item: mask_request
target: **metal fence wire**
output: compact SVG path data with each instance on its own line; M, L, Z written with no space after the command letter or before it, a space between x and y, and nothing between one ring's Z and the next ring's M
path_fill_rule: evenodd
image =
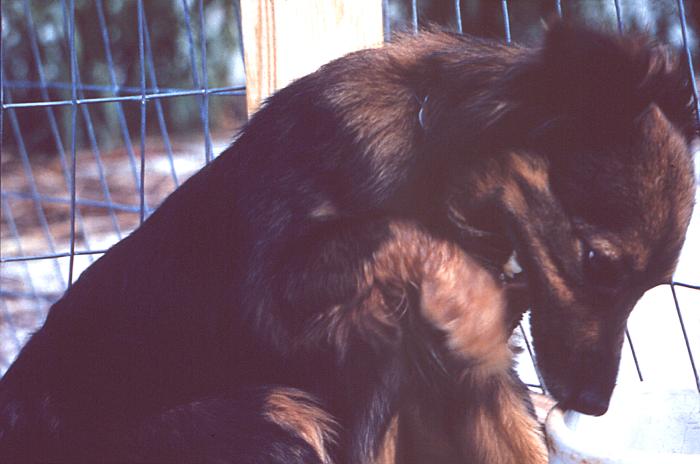
M229 109L241 105L245 92L243 73L240 10L238 0L183 0L179 2L122 1L118 2L61 0L45 3L17 0L2 2L2 46L0 53L2 164L0 278L0 373L4 372L33 331L42 324L48 308L94 260L140 224L172 190L221 151L245 117ZM684 370L684 385L694 384L700 392L700 381L693 353L700 349L700 324L686 324L691 306L700 300L700 281L672 282L653 290L664 307L657 309L667 321L675 321L666 336L677 349L671 355L676 370ZM658 350L659 333L627 331L626 355L635 379L653 378L658 365L643 359ZM383 0L385 40L397 29L419 31L424 3L416 0ZM665 19L679 30L691 76L696 105L699 98L692 64L691 36L683 0L669 0L676 12ZM542 389L533 361L527 322L520 327L526 350L521 362L532 368L521 373L530 387ZM461 33L476 2L454 0L449 24ZM519 16L510 17L516 2L500 1L501 37L511 43L511 20L518 24ZM646 2L599 0L608 3L620 32L626 28L624 10ZM579 1L554 0L549 9L565 18ZM692 321L699 320L696 306Z

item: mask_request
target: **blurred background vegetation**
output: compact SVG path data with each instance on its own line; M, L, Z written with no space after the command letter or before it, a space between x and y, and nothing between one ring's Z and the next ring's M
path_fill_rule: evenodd
M161 91L194 89L203 83L201 68L201 52L202 39L206 40L206 58L209 88L241 85L245 84L238 20L239 2L228 0L203 0L204 17L200 21L198 0L145 0L143 4L147 27L145 44L147 93L154 93L154 78ZM2 0L2 27L4 102L27 102L51 100L71 100L70 57L68 43L67 1ZM90 98L140 94L140 67L137 4L136 0L75 0L75 43L81 88L77 98ZM24 109L15 113L23 130L24 142L32 156L51 153L57 149L48 124L31 123L46 120L43 109ZM197 96L160 99L169 130L173 132L202 132ZM101 146L122 143L114 105L91 105L91 118ZM209 112L213 130L231 126L231 118L241 119L245 114L244 99L211 98ZM130 134L138 136L140 116L139 102L122 104ZM70 108L55 107L63 136L67 135L70 127ZM158 124L149 101L147 121L150 129L155 129ZM32 47L35 38L41 63L38 67ZM12 146L17 142L6 135L2 145ZM3 132L10 135L9 120L5 117ZM87 135L79 123L78 138L83 139ZM47 84L42 90L39 66ZM102 23L103 18L107 35L103 36ZM111 58L113 77L110 71L109 54Z
M678 13L677 0L618 0L622 20L625 30L642 30L650 32L665 41L680 46L682 42ZM542 31L542 21L557 14L557 0L507 0L511 31L514 41L528 42L540 36ZM461 15L464 31L471 34L494 38L504 37L504 25L501 0L461 0ZM617 28L617 15L614 0L560 0L563 17L593 25L613 28ZM419 16L423 22L431 21L447 25L456 26L454 0L418 0ZM690 25L697 25L700 17L700 3L696 0L685 0L686 12ZM390 1L400 17L411 17L411 0Z
M208 88L227 87L245 84L239 23L239 0L203 0L204 17L200 21L198 0L147 0L143 2L147 28L147 86L152 92L155 85L149 76L154 75L161 90L196 88L202 82L201 65L202 24L207 53ZM70 99L70 61L67 32L67 1L25 0L3 0L2 5L2 31L4 102L32 102ZM140 74L138 39L137 2L133 0L75 0L76 48L81 87L78 98L139 94ZM677 0L620 0L624 28L646 30L679 47L682 42L677 10ZM542 30L542 20L556 14L556 0L508 0L513 41L535 41ZM497 0L461 0L462 27L466 33L495 38L504 37L502 2ZM35 158L55 152L56 143L48 125L36 122L46 120L43 109L23 109L16 113L27 150ZM168 130L181 134L202 132L198 97L161 99ZM563 16L616 28L616 13L614 0L562 0ZM212 96L209 110L211 131L231 134L245 117L244 97L225 98ZM113 105L91 106L91 116L98 143L106 148L123 143ZM456 25L454 0L417 0L418 15L422 25L433 22L451 27ZM393 30L410 28L411 0L389 0L389 13ZM700 23L700 1L686 1L692 49L697 58L696 26ZM138 136L139 103L122 104L130 134ZM63 136L68 136L70 127L70 110L68 106L54 109ZM3 149L17 148L7 116L3 122ZM148 131L157 130L157 120L153 116L149 102ZM78 139L85 145L87 134L82 124L78 125ZM45 86L40 85L39 67L34 57L39 54ZM113 76L110 72L108 52L111 56ZM303 28L303 17L299 17L299 25ZM106 37L101 27L104 20Z

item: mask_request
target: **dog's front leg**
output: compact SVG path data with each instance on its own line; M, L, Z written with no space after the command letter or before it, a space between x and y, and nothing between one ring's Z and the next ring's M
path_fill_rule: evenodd
M417 440L432 444L426 456L435 455L435 449L446 447L440 458L441 462L461 462L499 464L542 464L547 462L547 455L539 426L532 413L527 390L512 369L512 353L507 342L513 326L508 311L508 295L504 286L464 254L454 251L450 253L431 253L426 261L421 291L421 309L426 318L446 335L448 378L442 393L448 398L428 402L418 400L418 407L408 412L408 418L401 423L421 428L425 434L409 433Z
M487 374L476 369L466 373L459 383L452 383L436 397L413 396L401 411L397 448L397 462L403 464L417 464L429 462L438 462L442 464L546 464L547 456L540 428L532 412L527 390L513 371Z
M477 368L465 374L462 385L465 397L469 399L463 410L464 430L461 448L467 462L510 464L546 464L547 454L540 428L532 412L527 390L512 370L493 372L484 372Z

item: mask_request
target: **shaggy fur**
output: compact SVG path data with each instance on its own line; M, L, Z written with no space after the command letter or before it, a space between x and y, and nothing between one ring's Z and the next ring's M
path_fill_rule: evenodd
M599 415L606 410L616 376L626 317L643 291L671 277L690 216L694 189L691 158L686 144L696 121L684 69L667 50L638 37L619 37L555 24L541 47L527 49L448 33L426 32L377 49L352 53L291 84L269 99L227 151L182 186L136 231L95 262L51 309L44 326L34 335L0 383L0 461L99 461L283 463L546 463L546 456L524 387L514 374L507 338L530 302L537 360L551 393L568 407ZM502 268L515 250L524 272L519 279L501 278Z

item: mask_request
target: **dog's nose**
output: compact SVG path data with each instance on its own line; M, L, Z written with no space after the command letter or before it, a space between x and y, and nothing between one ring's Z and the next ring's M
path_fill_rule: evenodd
M606 395L593 389L585 389L578 392L570 401L569 407L582 413L590 415L599 416L605 414L609 406L609 395Z

